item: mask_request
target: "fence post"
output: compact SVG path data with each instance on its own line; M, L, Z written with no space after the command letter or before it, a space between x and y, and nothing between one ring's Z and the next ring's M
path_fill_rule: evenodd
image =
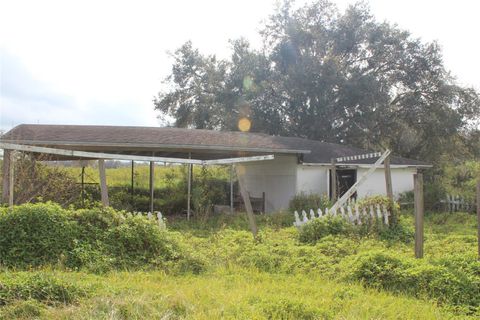
M11 151L9 157L9 163L10 161L9 170L9 178L8 176L9 182L9 197L8 204L9 202L9 207L12 207L14 203L14 195L15 175L15 151Z
M423 187L423 173L414 174L414 195L415 217L415 258L423 258L423 252L424 236L423 231L424 210Z
M102 206L107 207L109 206L109 201L107 185L106 178L105 164L104 159L99 159L98 162L98 167L99 171L100 181L101 196Z
M9 202L10 180L10 175L11 157L12 151L7 149L4 149L3 158L3 182L2 197L2 201L3 203L7 203Z
M396 223L396 214L394 206L393 188L392 185L391 169L390 162L390 155L385 158L384 163L384 169L386 188L386 193L389 200L392 220L392 224L395 225Z
M155 166L153 161L150 161L149 166L149 192L150 196L149 201L149 207L151 212L155 211L154 210L154 172Z
M336 160L337 159L333 158L331 160L331 186L332 190L331 191L332 197L332 201L335 202L336 202L337 198L337 183L336 164Z

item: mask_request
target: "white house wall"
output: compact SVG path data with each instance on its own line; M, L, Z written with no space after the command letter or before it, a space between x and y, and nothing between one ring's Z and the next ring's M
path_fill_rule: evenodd
M295 194L306 193L306 194L313 193L323 195L328 195L329 191L329 166L325 165L299 165L296 156L280 156L276 155L274 160L237 164L238 167L245 172L245 181L247 190L252 197L262 197L262 192L265 192L266 202L266 212L272 212L288 208L289 202ZM384 168L378 168L358 189L357 193L358 197L363 197L375 195L386 195L385 185ZM396 196L403 192L413 190L413 175L417 170L414 168L396 168L391 168L393 193ZM357 179L369 169L367 168L357 168Z
M303 193L307 194L311 194L311 193L328 196L329 191L328 187L329 179L329 167L325 166L313 166L297 165L297 194Z
M297 194L304 193L308 194L313 193L323 195L329 195L329 173L330 167L323 165L298 165L297 174ZM384 168L379 168L367 178L367 179L358 189L357 193L358 197L363 197L375 195L386 195ZM413 190L413 175L417 170L414 168L396 168L391 168L392 182L392 188L395 196L398 196L400 193ZM369 169L367 168L357 168L357 180Z
M384 168L377 168L358 189L357 194L359 198L375 195L386 195ZM397 196L401 193L412 190L414 189L413 180L413 174L417 172L415 168L391 168L392 186L394 196ZM357 179L361 177L368 169L366 168L358 168L357 173Z
M266 202L266 211L271 212L288 208L289 202L296 192L297 160L297 156L276 156L274 160L246 163L237 165L240 170L245 170L245 178L246 188L252 197L261 197L263 192L265 192Z

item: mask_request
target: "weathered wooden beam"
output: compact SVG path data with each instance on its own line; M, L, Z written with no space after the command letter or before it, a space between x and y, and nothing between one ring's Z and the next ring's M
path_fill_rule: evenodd
M130 189L131 195L131 205L133 209L135 209L134 206L135 202L134 204L134 160L132 160L131 163L131 191Z
M109 206L109 201L107 184L106 177L105 163L104 159L99 159L98 161L98 165L100 180L101 198L102 206L107 207Z
M387 196L393 204L393 192L392 181L390 163L390 156L387 156L384 161L384 168L386 188L386 192Z
M424 232L424 208L423 185L423 173L414 174L414 199L415 221L415 258L423 258Z
M363 174L341 198L332 206L330 210L334 212L344 205L347 200L356 192L358 187L377 169L389 155L390 155L391 151L387 149L381 157L370 167L368 171Z
M53 148L25 145L0 142L0 148L11 150L58 155L78 158L124 160L145 161L172 163L195 164L204 165L229 164L246 162L270 160L274 159L274 155L266 155L258 156L208 160L204 160L177 158L162 157L129 155L121 154L115 154L95 152L90 152Z
M85 173L85 166L82 165L81 170L81 198L82 208L85 208L85 187L84 183Z
M337 159L333 158L331 160L331 189L332 201L336 202L337 200L337 189L338 191L337 185L337 181L336 164L336 160Z
M238 166L236 166L236 171L240 192L243 199L246 211L247 217L249 222L250 228L254 238L258 237L257 236L258 230L255 220L249 194L246 188L245 184L245 180L244 173L245 169Z
M152 161L150 161L149 172L149 188L150 194L149 205L150 211L153 215L154 209L154 162Z
M274 159L274 155L264 155L262 156L241 157L237 158L218 159L212 160L205 160L204 159L203 164L208 165L231 164L236 163L248 162L259 161L272 160Z
M10 182L10 177L9 179L10 171L11 155L12 151L10 150L6 150L5 148L3 156L2 174L3 178L2 185L3 183L2 190L2 202L6 204L9 200Z
M395 225L397 221L397 218L394 205L393 188L392 183L391 170L390 161L391 157L390 155L385 158L384 163L384 171L386 187L386 193L390 203L390 208L392 216L392 224Z
M8 175L9 183L9 190L8 201L9 207L12 207L14 203L14 195L15 175L15 153L14 151L10 153L9 158L9 177Z
M187 188L187 220L190 220L191 210L191 191L192 169L192 165L190 164L188 164L188 169Z
M72 150L42 147L25 145L6 143L0 142L0 148L12 150L16 150L30 152L39 153L60 155L64 156L81 158L100 159L124 160L147 161L161 162L176 163L188 163L203 164L202 160L189 159L146 156L127 155L121 154L115 154L94 152L76 151Z

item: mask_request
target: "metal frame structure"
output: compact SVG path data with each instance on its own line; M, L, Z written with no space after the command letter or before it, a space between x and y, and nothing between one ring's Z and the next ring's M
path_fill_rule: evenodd
M147 156L130 155L80 151L65 149L36 146L21 144L17 144L0 142L0 148L4 150L5 157L9 158L4 163L4 176L8 175L8 179L4 179L3 200L8 202L9 206L13 206L14 157L14 153L19 151L24 152L57 155L71 158L88 159L94 159L98 160L98 164L100 180L101 197L102 205L106 207L109 206L108 192L105 169L105 159L118 160L128 160L132 161L132 188L133 186L133 161L145 161L150 163L150 174L149 178L150 194L150 212L154 211L153 201L154 197L154 162L185 164L188 165L188 172L187 219L190 219L191 211L190 205L191 191L191 183L193 172L193 165L231 165L230 198L230 211L233 212L233 164L257 161L266 161L274 159L274 155L266 155L223 159L205 160L192 159L190 154L189 159ZM258 230L254 219L252 207L248 193L246 189L243 174L240 170L236 170L239 183L240 190L245 206L252 233L256 237Z

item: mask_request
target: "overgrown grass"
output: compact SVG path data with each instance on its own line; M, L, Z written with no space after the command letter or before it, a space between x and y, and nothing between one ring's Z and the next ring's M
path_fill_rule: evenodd
M272 319L432 319L449 318L453 316L447 311L439 309L431 303L363 288L356 284L344 284L326 280L317 274L293 275L273 274L233 267L233 268L218 270L214 273L201 276L192 276L170 277L160 273L113 273L101 278L87 275L71 274L72 282L81 277L83 282L98 286L97 296L83 300L79 305L45 310L42 315L45 319Z
M173 183L177 183L182 179L186 179L186 167L179 165L170 165L166 166L157 164L154 170L154 179L156 188L164 188ZM131 167L125 166L126 167L110 168L106 168L106 178L109 186L115 187L118 186L131 186ZM136 163L134 167L134 188L149 189L149 164ZM99 172L97 168L93 167L85 167L85 183L99 183ZM229 179L229 169L223 166L213 166L208 169L215 176L226 181ZM77 179L77 183L81 181L81 167L64 167L63 169L68 172ZM194 166L193 176L199 175L201 170L201 166Z
M479 316L480 264L476 256L476 221L473 215L461 214L427 214L425 224L426 228L425 259L414 260L413 244L401 238L407 234L397 230L386 234L369 234L333 232L323 227L322 237L312 242L302 243L297 229L292 226L293 215L289 213L256 216L260 231L257 239L253 240L244 214L215 216L203 219L195 218L188 222L182 216L172 217L167 223L169 231L164 235L168 241L160 240L158 252L152 256L146 243L156 243L157 239L142 242L135 235L149 232L150 228L137 223L133 227L115 220L115 214L98 216L93 212L84 212L72 216L83 226L82 236L77 239L89 248L76 254L90 262L75 272L68 271L63 263L45 264L43 272L80 288L89 288L89 294L82 296L70 304L59 304L48 307L45 302L27 297L11 300L0 308L0 315L9 318L82 319L139 319L144 318L187 319L367 319L424 319L475 318ZM101 251L95 257L90 249L98 241L105 241L113 258L119 255L127 265L117 263L96 274L91 273L97 267L101 269L105 252ZM400 225L413 226L413 215L404 212ZM131 268L130 260L135 262L134 269L146 265L154 266L141 271L122 272L124 267ZM154 257L165 255L157 264ZM7 270L14 279L17 271ZM124 225L126 230L117 229ZM149 239L145 234L141 238Z

